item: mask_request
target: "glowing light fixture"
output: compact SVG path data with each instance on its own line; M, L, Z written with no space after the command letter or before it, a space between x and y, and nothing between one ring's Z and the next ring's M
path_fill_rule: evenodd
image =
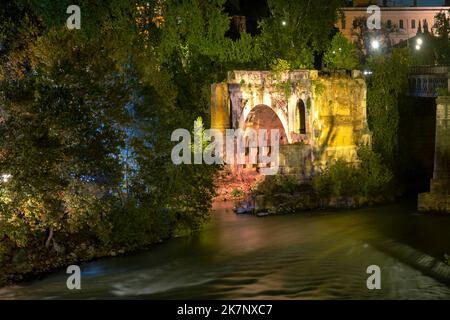
M7 183L12 177L12 175L8 174L3 174L1 175L0 176L0 182Z
M380 48L380 42L377 40L373 40L371 43L371 47L376 50Z

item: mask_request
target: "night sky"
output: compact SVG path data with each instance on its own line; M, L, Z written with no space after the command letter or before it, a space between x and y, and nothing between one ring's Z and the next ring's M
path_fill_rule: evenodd
M258 32L257 27L257 21L264 17L269 16L269 11L266 0L227 0L225 7L227 12L231 15L241 15L246 16L247 22L247 31L251 34L255 34ZM445 0L417 0L417 6L440 6L444 5ZM392 5L401 6L412 6L414 0L388 0L388 4ZM383 0L378 0L379 5L382 5Z

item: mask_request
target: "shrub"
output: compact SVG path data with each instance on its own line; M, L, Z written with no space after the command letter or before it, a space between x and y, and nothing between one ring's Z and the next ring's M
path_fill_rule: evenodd
M361 162L358 172L359 174L359 191L364 195L383 195L389 191L394 177L392 172L387 165L384 164L381 154L375 152L368 147L360 147L358 150L358 156Z
M313 179L313 189L317 196L322 197L342 197L351 196L372 197L386 195L390 188L393 175L387 166L383 164L381 155L372 151L369 147L360 147L358 150L358 155L361 162L358 165L347 163L341 160L337 161L322 172L316 175Z
M112 231L110 237L111 243L115 245L124 246L128 248L136 248L140 246L152 243L170 236L174 225L174 216L167 210L157 210L146 208L139 208L131 203L124 208L119 208L112 213L109 217L109 220L112 226Z
M318 195L322 197L333 196L337 197L354 195L357 191L358 182L356 174L358 170L352 165L338 159L335 163L319 174L313 179L313 188Z
M232 197L237 198L244 196L244 192L241 190L237 188L234 188L231 192Z
M288 61L281 59L275 59L271 65L270 67L272 71L273 72L277 74L288 71L292 68L291 67Z
M330 48L326 52L324 56L324 62L327 67L331 69L339 69L352 70L358 68L359 62L357 51L355 45L344 37L342 34L338 33L333 37Z
M279 193L287 193L292 194L299 190L300 186L299 181L295 177L289 176L285 176L278 175L274 176L267 176L262 182L258 184L256 190L257 194L272 195Z

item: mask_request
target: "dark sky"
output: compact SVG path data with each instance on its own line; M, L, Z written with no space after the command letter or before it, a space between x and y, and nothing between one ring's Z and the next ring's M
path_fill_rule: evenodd
M269 15L269 11L266 0L227 0L225 7L227 12L231 15L241 15L246 16L247 24L247 31L252 34L255 34L257 31L257 23L261 18Z
M264 17L269 16L269 11L266 0L227 0L225 6L227 12L231 15L241 15L246 16L247 22L247 31L252 34L255 34L257 31L257 21ZM417 0L417 6L441 6L444 4L444 0ZM388 0L388 4L399 6L412 6L414 0ZM383 0L378 0L379 5L382 5Z

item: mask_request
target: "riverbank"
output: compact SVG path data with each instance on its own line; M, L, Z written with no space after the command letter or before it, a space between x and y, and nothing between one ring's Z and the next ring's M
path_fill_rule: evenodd
M3 263L0 272L0 287L28 281L43 277L57 270L68 266L74 264L78 265L82 263L91 262L102 258L133 254L151 249L154 245L162 243L174 237L158 238L157 240L133 247L121 246L105 246L94 240L89 241L84 238L82 242L78 237L73 237L62 243L58 244L54 243L51 247L47 248L41 243L34 243L34 246L20 249L14 252L13 256L9 257L7 263ZM256 196L256 207L255 214L260 214L266 212L275 215L303 212L308 211L310 212L315 209L338 208L339 206L318 207L314 208L311 203L311 199L304 195L302 196L309 199L308 202L298 201L303 198L297 194L292 195L284 194L276 194L268 198L261 195ZM244 193L238 197L232 197L226 196L225 201L219 197L214 202L215 206L219 203L228 203L230 207L235 201L245 199ZM357 206L346 206L343 205L339 208L357 208ZM349 204L350 202L340 201L339 204Z
M133 254L151 249L156 245L171 239L174 235L163 238L159 238L139 246L130 247L124 246L108 246L102 245L95 241L81 241L75 237L66 243L57 245L47 248L40 243L36 243L34 247L21 249L10 258L9 263L3 264L0 270L0 287L31 280L41 277L72 264L78 264L93 261L104 258ZM304 185L301 191L290 193L261 194L261 189L249 189L247 195L234 198L228 196L226 201L215 199L212 210L223 207L232 207L239 199L242 207L243 202L248 210L242 213L249 213L261 217L285 215L290 214L322 212L326 210L353 211L363 208L368 208L393 203L399 199L395 197L374 197L370 198L358 197L338 197L320 198L313 191L311 187Z
M215 179L216 191L216 195L214 199L215 202L244 200L251 194L264 179L265 178L253 169L240 168L233 171L230 167L226 166L222 170L218 172Z
M258 195L254 196L255 201L254 210L254 214L265 216L270 215L291 214L306 211L337 209L355 209L377 205L389 204L395 202L396 198L383 196L373 197L367 198L369 197L353 196L320 198L311 191L306 191L292 194L286 193L280 193L268 196L269 195Z
M161 238L149 243L145 243L140 246L129 247L127 246L110 246L98 244L98 241L86 242L79 242L75 237L67 242L56 247L47 248L41 245L39 246L23 248L19 249L7 263L2 264L0 271L0 287L30 281L50 274L56 270L75 264L76 265L108 257L132 254L148 250L155 245L159 244L172 238L172 237Z
M444 241L450 226L450 217L424 215L416 213L414 201L406 201L388 205L349 210L312 211L306 214L275 216L268 219L262 219L246 215L237 215L232 212L232 202L215 203L209 224L199 232L191 236L170 239L146 251L95 260L81 265L82 273L81 290L68 290L65 285L68 276L63 268L36 280L0 289L0 298L5 299L256 299L450 299L450 287L435 278L436 274L422 271L422 267L432 262L440 270L443 255L450 252L450 243ZM373 264L380 266L382 274L382 290L366 290L367 266Z

